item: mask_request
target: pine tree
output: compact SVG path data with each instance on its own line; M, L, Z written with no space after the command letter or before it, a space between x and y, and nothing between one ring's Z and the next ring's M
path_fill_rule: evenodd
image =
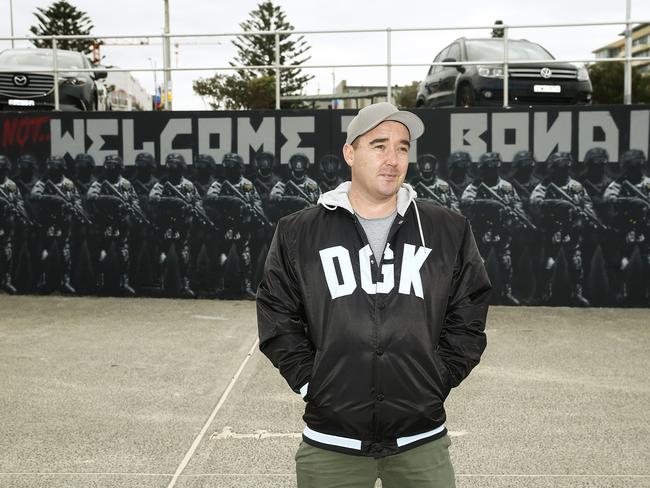
M34 14L40 25L31 26L29 30L33 34L37 36L62 35L89 35L94 26L86 12L80 10L65 0L57 0L46 9L42 8L37 8ZM57 40L57 48L81 52L87 54L92 51L93 39L64 39L62 40ZM43 48L52 48L52 41L35 39L31 41L36 47Z
M217 74L211 78L195 80L193 84L196 93L208 99L213 108L225 107L230 109L275 108L275 79L276 73L274 69L245 70L237 69L235 75L226 76ZM280 48L280 65L285 66L297 66L293 68L280 70L280 86L281 96L301 94L305 86L314 76L304 74L299 66L311 58L305 54L310 48L302 36L295 37L290 34L278 35ZM275 65L275 35L253 35L241 36L231 42L237 49L237 53L230 65L234 67L240 65ZM239 24L243 31L291 31L295 28L288 22L282 9L268 0L258 4L256 9L249 13L249 19ZM304 104L293 102L282 102L282 108L299 108Z

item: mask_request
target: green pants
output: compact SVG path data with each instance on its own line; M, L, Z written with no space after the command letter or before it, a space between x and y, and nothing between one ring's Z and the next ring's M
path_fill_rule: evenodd
M454 472L448 449L451 443L450 438L446 435L438 439L402 453L378 459L345 454L321 449L301 442L295 457L296 461L297 483L298 488L373 488L378 477L382 480L382 488L455 488Z

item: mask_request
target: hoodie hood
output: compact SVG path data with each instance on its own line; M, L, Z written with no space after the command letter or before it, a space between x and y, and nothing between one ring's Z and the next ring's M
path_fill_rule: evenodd
M351 181L347 181L342 183L334 189L322 194L318 200L317 204L323 205L327 210L333 210L338 207L345 208L349 213L356 214L349 200L348 195L351 185ZM400 216L404 216L410 204L417 196L416 192L408 183L403 183L400 188L397 195L397 211Z
M342 183L336 188L321 195L318 200L317 204L323 205L327 210L334 210L338 207L344 208L354 216L355 212L348 198L348 193L351 185L351 181L347 181ZM403 182L397 194L397 213L403 218L411 202L413 202L421 239L422 246L425 246L425 242L418 209L415 200L417 193L410 185Z

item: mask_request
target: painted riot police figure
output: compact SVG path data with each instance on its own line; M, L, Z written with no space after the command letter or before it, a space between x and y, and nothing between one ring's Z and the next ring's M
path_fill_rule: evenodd
M19 156L16 162L17 168L17 172L15 182L19 189L24 200L27 201L35 184L38 180L37 174L37 169L38 163L36 159L33 155L26 153Z
M650 290L632 290L633 285L630 274L636 274L642 276L648 289L647 278L650 268L650 178L644 174L644 168L647 168L647 160L642 150L632 149L621 154L620 161L623 171L622 175L610 183L604 193L604 199L611 208L612 226L615 231L621 256L617 268L617 299L622 302L627 302L639 295L641 301L650 299ZM641 262L634 264L634 256L636 249ZM639 268L636 273L631 269L635 267Z
M61 281L55 285L68 294L76 292L71 283L72 264L71 237L73 221L89 224L90 220L83 209L80 196L72 181L64 176L65 162L61 156L51 156L46 161L46 171L44 177L35 184L31 193L31 199L35 206L35 214L42 227L42 232L40 246L41 274L37 286L42 292L53 287L51 280L55 279L47 271L56 268L58 263L62 263ZM60 262L58 255L54 254L55 249L60 255Z
M158 220L158 226L163 244L163 251L160 256L160 261L163 265L168 259L168 252L172 245L179 258L179 267L181 284L180 295L189 299L196 296L190 285L190 269L191 257L190 234L194 223L211 223L204 211L201 199L193 183L183 176L187 166L184 157L177 153L171 153L166 157L165 164L167 175L167 181L155 183L149 195L150 204L155 207ZM169 287L168 283L162 284Z
M320 189L323 193L334 189L340 185L344 181L340 174L341 170L341 161L336 155L329 154L322 157L319 162L320 178L319 185L320 183Z
M513 157L511 168L511 174L509 180L516 190L522 201L526 210L530 195L540 181L540 179L533 174L537 163L533 154L531 151L523 150L517 152Z
M97 180L93 174L95 166L95 159L89 154L81 153L76 156L74 161L76 176L74 182L79 193L83 199L86 195L92 184L96 182Z
M450 154L448 160L448 177L447 182L451 187L458 199L460 199L464 191L472 181L472 177L469 175L472 161L470 154L464 151L455 151Z
M499 269L503 284L501 292L501 298L504 303L516 305L521 302L513 295L512 286L513 271L511 250L512 234L518 229L534 228L525 213L519 196L511 184L499 176L499 169L501 165L501 158L499 153L489 152L480 156L478 164L478 178L466 187L461 198L461 208L464 214L468 215L477 233L478 245L482 255L487 259L490 249L494 249L499 261Z
M275 170L275 158L273 154L269 152L261 152L256 156L255 163L255 176L252 181L259 195L262 200L263 204L267 204L270 197L271 190L280 179Z
M131 252L130 245L130 237L131 229L134 224L145 225L150 223L140 208L137 195L131 183L122 176L124 166L121 157L117 155L108 155L103 162L104 178L93 183L87 193L87 200L92 209L92 213L98 231L99 245L97 250L100 273L97 288L105 290L110 289L114 283L108 283L107 276L115 271L119 280L117 284L121 293L134 296L135 292L131 286L129 277ZM107 258L114 247L119 263L119 270L113 270L111 261Z
M27 223L31 222L26 212L22 196L16 184L8 176L11 171L11 164L8 158L4 155L0 155L0 285L6 292L11 294L16 293L16 289L12 283L13 260L14 254L14 239L16 224L20 221Z
M423 154L417 159L418 179L414 186L419 198L460 213L457 197L447 182L437 177L437 173L438 159L432 154Z
M195 156L193 165L194 167L194 175L191 181L194 183L195 187L201 198L205 198L208 190L214 181L216 180L214 175L216 168L216 163L213 157L207 154L199 154Z
M256 293L252 279L253 270L251 252L251 237L253 230L270 224L263 211L261 199L252 182L243 176L244 164L242 157L234 153L228 153L223 157L224 175L223 181L215 181L210 187L206 197L206 201L218 208L220 217L219 226L224 232L221 253L221 262L223 262L234 244L238 257L242 288L250 298L254 298Z
M312 179L308 177L307 173L310 163L308 157L302 153L298 153L291 156L288 164L289 176L283 181L279 181L271 191L270 202L273 206L274 212L278 218L308 207L316 205L321 193L317 183Z
M530 197L531 209L536 215L544 231L545 249L544 267L546 274L546 280L543 297L545 301L562 299L557 290L553 289L553 278L559 253L561 249L568 263L568 271L571 289L571 298L574 304L581 306L588 306L589 302L583 295L584 268L582 236L588 227L599 228L603 226L594 212L591 199L581 183L569 176L569 171L573 161L570 152L557 152L550 155L547 161L548 176L536 186Z

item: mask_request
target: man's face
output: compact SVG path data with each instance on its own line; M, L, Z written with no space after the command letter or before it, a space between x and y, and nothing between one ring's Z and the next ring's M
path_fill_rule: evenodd
M364 193L374 199L381 200L396 194L405 178L408 167L409 143L410 135L408 130L403 124L393 121L386 121L358 138L354 146L346 144L343 149L345 159L351 170L353 183L360 193Z

